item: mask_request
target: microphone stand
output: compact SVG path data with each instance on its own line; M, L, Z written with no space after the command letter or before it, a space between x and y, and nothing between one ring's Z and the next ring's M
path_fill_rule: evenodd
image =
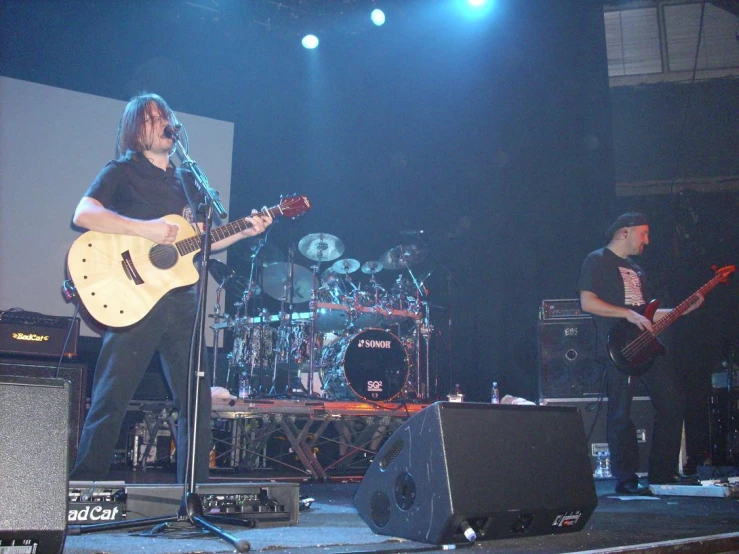
M228 215L219 197L219 193L209 186L207 179L197 164L190 157L179 139L177 132L173 132L172 137L182 164L193 172L198 189L203 195L205 207L204 230L202 236L202 256L200 264L200 279L198 287L198 302L191 346L188 380L188 419L189 427L188 432L187 469L185 473L184 494L177 519L181 520L185 519L196 526L207 530L233 545L238 552L248 552L251 547L247 539L240 539L218 527L212 522L218 522L249 527L253 524L242 519L216 516L205 516L201 500L196 488L198 417L200 402L201 387L207 384L201 364L205 348L205 316L207 296L207 265L210 257L212 238L211 233L214 209L220 218L225 219Z
M188 373L188 397L187 404L188 436L187 461L181 506L177 515L118 522L68 526L68 534L74 535L106 530L139 527L147 525L186 521L197 527L207 530L233 545L238 552L248 552L252 545L245 539L240 539L217 526L215 521L236 526L253 527L253 522L243 519L211 515L205 516L201 499L196 490L195 476L197 461L197 444L199 397L201 388L207 376L202 365L202 356L204 351L206 296L208 271L207 264L210 256L212 217L214 208L222 219L228 216L220 201L218 193L209 187L207 180L194 161L190 159L178 136L178 130L168 129L167 136L172 139L183 166L189 167L193 172L199 191L203 194L205 219L202 237L202 258L200 264L198 290L198 303L191 343Z

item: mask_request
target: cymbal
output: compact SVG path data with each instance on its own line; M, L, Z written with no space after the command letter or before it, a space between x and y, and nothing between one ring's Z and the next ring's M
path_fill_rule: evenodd
M424 247L420 247L414 244L408 244L406 245L400 245L390 249L380 257L380 261L385 269L402 269L409 266L412 266L424 260L428 254L428 249Z
M216 281L220 285L224 283L227 280L235 276L235 271L228 267L225 263L215 259L210 259L208 262L208 270L210 274Z
M247 288L248 284L244 278L238 275L224 263L216 259L210 259L208 262L208 271L221 288L222 287L234 294L241 296Z
M280 249L270 242L265 242L261 248L259 248L262 237L248 237L233 246L242 245L248 251L249 261L253 260L256 253L259 250L256 261L258 266L267 267L275 263L285 261L285 255Z
M338 260L331 266L334 271L341 274L348 274L352 273L356 271L360 268L360 262L355 259L348 259Z
M286 286L288 282L289 266L289 262L277 262L265 268L262 273L263 280L262 284L264 292L273 298L281 301L286 295ZM308 269L297 264L293 264L293 303L301 303L309 301L312 295L312 287L313 281L312 272Z
M373 274L377 273L383 269L383 264L378 261L368 261L363 264L361 268L362 273L367 274Z
M344 253L345 247L342 241L336 236L325 233L316 233L307 235L300 240L298 244L298 248L299 252L309 259L316 261L331 261L337 259Z

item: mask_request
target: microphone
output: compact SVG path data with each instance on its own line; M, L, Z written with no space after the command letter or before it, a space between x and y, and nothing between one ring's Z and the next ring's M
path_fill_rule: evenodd
M173 125L169 124L163 130L164 136L173 140L178 140L178 134L183 125L179 124Z
M422 230L404 230L399 232L400 236L402 236L415 237L424 235L426 233Z

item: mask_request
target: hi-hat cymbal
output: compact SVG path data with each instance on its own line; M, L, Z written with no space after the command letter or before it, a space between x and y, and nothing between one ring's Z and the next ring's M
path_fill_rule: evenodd
M234 294L241 296L247 288L248 284L244 278L238 275L224 263L216 259L210 259L208 262L208 271L221 288L222 287Z
M360 262L355 259L348 259L338 260L331 266L334 271L341 274L349 274L354 272L358 270L360 266Z
M342 241L336 236L325 233L316 233L307 235L300 240L298 244L298 248L299 252L309 259L316 261L331 261L337 259L344 253L345 247Z
M390 249L380 257L380 261L385 269L403 269L406 267L412 266L424 260L428 254L428 249L414 244L408 244L406 245L400 245Z
M368 261L363 264L361 268L362 273L367 274L373 274L377 273L383 269L383 264L378 261Z
M289 268L290 264L287 262L277 262L263 269L262 275L263 279L262 284L264 292L273 298L281 300L287 296L286 286L288 284ZM311 270L297 264L293 264L293 294L292 299L293 303L300 303L310 301L312 294L312 285L313 279Z

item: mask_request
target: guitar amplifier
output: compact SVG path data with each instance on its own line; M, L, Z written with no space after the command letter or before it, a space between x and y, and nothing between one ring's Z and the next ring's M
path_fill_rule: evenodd
M539 310L539 319L543 320L567 318L591 318L591 315L582 311L580 304L579 299L549 299L547 300L542 300Z
M47 357L58 357L62 355L69 357L77 356L80 322L79 318L59 317L24 311L5 311L0 314L0 354L23 355L29 355Z

